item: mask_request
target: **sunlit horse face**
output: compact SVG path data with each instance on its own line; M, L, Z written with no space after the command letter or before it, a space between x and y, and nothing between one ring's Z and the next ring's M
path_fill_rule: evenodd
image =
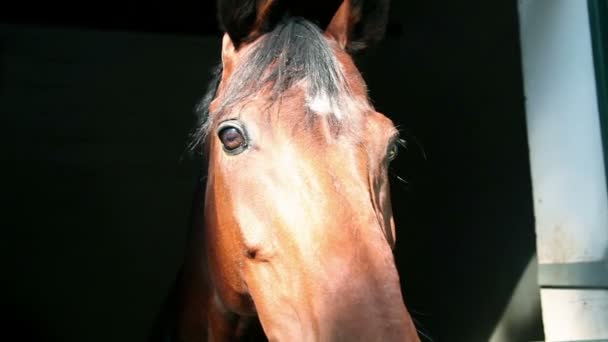
M209 109L205 145L208 158L205 217L206 237L215 311L247 316L257 314L267 336L272 340L290 341L381 340L417 340L414 328L404 304L391 248L396 240L391 207L387 169L396 152L397 130L387 117L375 111L368 100L365 85L350 56L332 39L306 21L289 20L261 37L236 49L227 35L223 39L221 81Z

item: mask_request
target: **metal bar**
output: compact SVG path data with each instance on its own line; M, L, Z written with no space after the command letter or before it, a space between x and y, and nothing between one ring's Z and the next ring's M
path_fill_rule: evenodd
M589 289L608 289L608 263L604 261L600 262L587 262L560 264L540 264L538 276L539 286L546 288L566 288Z

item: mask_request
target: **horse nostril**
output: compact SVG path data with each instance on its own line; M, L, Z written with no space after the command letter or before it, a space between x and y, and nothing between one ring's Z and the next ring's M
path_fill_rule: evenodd
M265 250L261 249L263 248L259 246L252 246L250 247L246 247L245 254L246 258L253 261L260 262L268 262L270 258L269 251Z
M258 248L248 248L246 252L248 258L253 259L255 259L257 255L258 251Z

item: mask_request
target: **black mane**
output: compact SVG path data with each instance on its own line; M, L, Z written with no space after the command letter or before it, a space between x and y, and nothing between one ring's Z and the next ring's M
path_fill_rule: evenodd
M228 82L226 91L217 113L209 113L209 105L215 97L221 76L221 65L215 69L212 80L206 94L196 109L198 124L193 134L192 147L200 146L204 141L215 117L222 112L266 89L271 89L268 103L272 104L278 100L284 92L300 81L305 80L306 97L311 98L321 96L339 106L350 97L350 92L340 66L328 41L317 26L311 22L301 18L290 17L278 23L274 29L265 35L249 54L244 62L240 64Z

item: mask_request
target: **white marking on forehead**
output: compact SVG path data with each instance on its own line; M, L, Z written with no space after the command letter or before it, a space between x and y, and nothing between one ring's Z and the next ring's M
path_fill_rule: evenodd
M370 110L370 106L365 99L346 96L340 96L337 98L330 98L326 92L319 92L316 96L307 98L306 105L312 111L320 115L325 115L332 114L337 120L341 120L347 117L359 114Z

